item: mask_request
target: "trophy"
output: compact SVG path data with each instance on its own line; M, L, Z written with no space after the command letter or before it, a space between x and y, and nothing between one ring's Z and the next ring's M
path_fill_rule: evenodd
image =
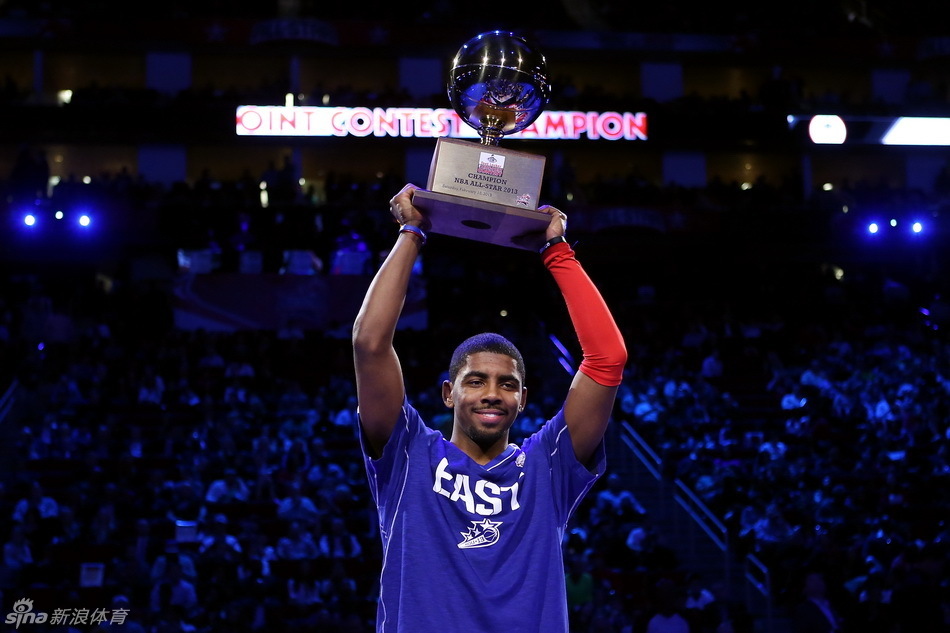
M543 242L543 233L550 221L550 216L537 210L545 162L545 157L498 147L501 138L525 129L535 121L549 101L550 93L545 60L525 39L510 32L490 31L476 36L462 46L453 60L447 90L451 105L465 123L477 130L481 143L443 137L437 140L426 188L415 191L412 202L430 218L432 232L517 248L533 248Z

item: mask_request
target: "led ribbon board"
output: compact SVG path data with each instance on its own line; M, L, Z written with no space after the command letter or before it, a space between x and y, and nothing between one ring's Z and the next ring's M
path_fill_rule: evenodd
M808 138L811 142L817 144L838 145L847 144L906 146L950 146L950 118L942 117L914 117L910 116L882 117L819 114L811 116L789 115L787 119L791 129L807 123Z
M241 136L354 137L478 138L477 132L463 121L453 109L280 106L266 106L244 105L236 109L236 135ZM546 111L528 128L509 137L514 138L548 140L576 140L580 139L620 141L647 140L647 117L645 113L616 112Z

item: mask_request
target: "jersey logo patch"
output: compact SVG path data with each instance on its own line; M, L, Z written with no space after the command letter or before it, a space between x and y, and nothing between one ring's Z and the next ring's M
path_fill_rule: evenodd
M460 532L463 538L462 542L458 543L457 547L461 549L468 549L488 547L493 545L498 542L500 535L498 527L503 522L494 522L487 519L479 521L472 521L471 527L466 532Z

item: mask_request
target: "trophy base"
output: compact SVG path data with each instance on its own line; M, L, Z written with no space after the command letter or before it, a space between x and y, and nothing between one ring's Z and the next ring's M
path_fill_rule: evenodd
M431 223L430 232L494 244L500 246L529 250L540 248L544 242L544 232L550 222L550 216L544 212L525 209L419 189L413 193L412 204L423 211Z

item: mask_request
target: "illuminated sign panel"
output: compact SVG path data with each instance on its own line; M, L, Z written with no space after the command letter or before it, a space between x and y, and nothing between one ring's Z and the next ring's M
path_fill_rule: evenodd
M900 116L884 117L818 114L811 116L788 115L787 120L791 129L807 123L808 137L811 142L817 144L859 144L905 146L950 146L950 118L938 117L906 117Z
M934 117L898 117L881 138L881 143L887 145L950 146L950 119Z
M437 137L478 138L477 132L463 121L453 109L281 106L259 106L247 105L238 107L236 113L236 134L240 136L310 136L403 137L432 138ZM647 140L647 117L646 113L614 112L550 111L541 114L533 124L509 138L557 140L595 139L614 140Z

